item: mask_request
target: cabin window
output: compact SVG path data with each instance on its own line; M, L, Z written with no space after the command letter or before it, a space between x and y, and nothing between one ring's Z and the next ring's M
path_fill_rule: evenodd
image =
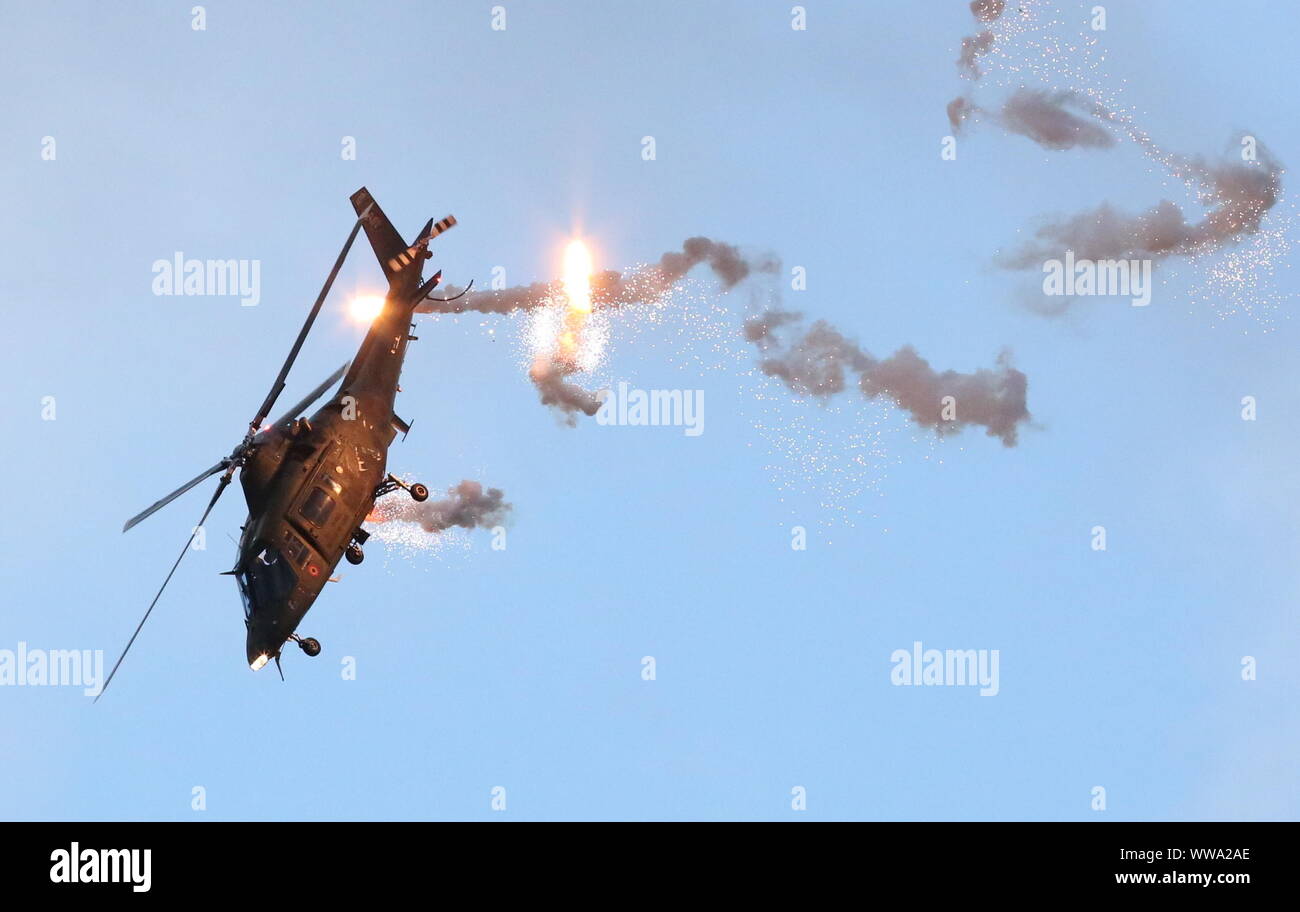
M302 541L290 532L285 532L284 556L300 567L305 563L308 553L306 546Z
M323 488L314 488L302 506L300 511L301 515L309 521L318 526L323 525L327 522L335 506L335 502Z

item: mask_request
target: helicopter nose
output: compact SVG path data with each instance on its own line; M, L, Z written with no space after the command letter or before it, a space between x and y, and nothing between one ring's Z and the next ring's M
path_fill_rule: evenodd
M278 647L272 638L256 624L250 624L248 632L246 647L246 656L251 670L257 671L264 667L275 657Z

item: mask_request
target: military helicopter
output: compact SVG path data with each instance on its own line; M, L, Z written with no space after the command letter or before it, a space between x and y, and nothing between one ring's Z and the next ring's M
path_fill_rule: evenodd
M387 450L399 430L405 435L411 428L393 409L407 344L414 339L413 309L440 283L441 270L425 281L422 274L430 241L456 224L454 216L426 223L414 242L408 246L364 186L350 197L357 219L271 388L235 449L215 464L124 523L123 533L210 477L220 474L219 483L197 525L105 682L107 688L201 528L238 469L249 513L239 541L237 564L227 574L235 577L244 606L247 661L255 672L274 659L278 667L283 646L292 639L309 657L321 653L318 640L296 634L298 627L342 558L359 565L368 533L361 527L377 499L402 488L416 501L425 501L429 493L425 484L408 484L386 471ZM274 422L263 426L285 385L286 378L357 236L363 228L389 283L388 293L355 356ZM302 415L342 376L338 391L309 418Z

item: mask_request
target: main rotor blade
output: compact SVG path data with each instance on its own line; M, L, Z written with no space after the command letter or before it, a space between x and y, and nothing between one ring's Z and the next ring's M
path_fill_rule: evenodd
M333 373L315 389L275 421L274 425L278 425L303 413L307 408L318 400L333 384L339 380L351 365L350 361L345 363Z
M187 542L131 637L94 701L97 702L106 690L175 572L181 561L189 550L198 532L205 522L217 501L230 482L233 471L233 466L220 480L219 484L201 518L192 532Z
M274 405L285 384L285 380L312 326L320 311L325 299L355 240L370 210L368 206L366 210L358 217L323 287L305 321L271 389L254 419L250 422L249 435L256 433Z
M215 474L225 469L229 464L228 460L223 460L156 502L141 512L126 521L123 527L123 533L128 530L200 483Z

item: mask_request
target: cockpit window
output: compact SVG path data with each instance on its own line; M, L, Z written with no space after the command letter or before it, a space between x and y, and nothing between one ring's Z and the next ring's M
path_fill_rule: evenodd
M250 616L254 610L286 602L296 586L297 574L288 560L283 558L274 548L267 547L262 549L250 562L250 566L241 569L235 574L244 604L246 617Z
M319 526L324 524L329 518L335 506L335 502L326 491L320 488L314 488L302 506L300 512L307 520Z
M244 610L246 619L252 616L252 605L248 590L248 583L247 576L241 570L235 573Z

